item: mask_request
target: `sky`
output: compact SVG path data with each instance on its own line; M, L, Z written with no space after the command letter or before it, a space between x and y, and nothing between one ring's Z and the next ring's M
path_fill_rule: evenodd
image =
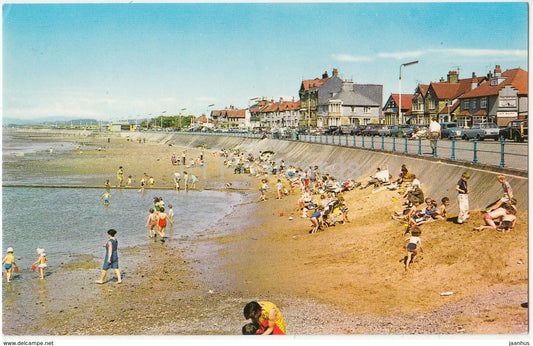
M418 60L418 64L402 68L401 93L413 93L417 83L437 82L451 70L458 70L461 78L469 78L474 71L478 76L485 75L498 64L503 70L520 67L528 71L528 2L428 3L277 3L243 3L114 3L40 4L4 3L2 7L2 117L25 119L61 116L73 119L86 118L110 120L156 117L160 115L200 114L232 106L246 109L258 97L297 99L302 80L320 78L324 72L337 68L342 79L351 79L357 84L383 84L383 105L391 94L399 92L399 68L402 63Z

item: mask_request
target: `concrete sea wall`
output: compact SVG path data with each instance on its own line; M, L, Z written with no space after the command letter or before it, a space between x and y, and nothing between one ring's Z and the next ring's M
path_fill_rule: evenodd
M422 184L425 195L439 201L443 196L447 196L452 200L451 212L457 211L456 192L455 187L463 172L468 171L471 176L469 181L471 209L480 209L502 196L502 189L496 178L500 174L504 174L512 187L520 210L528 210L528 174L520 171L457 162L446 160L366 149L342 147L330 145L267 139L255 139L226 136L214 136L194 134L122 132L120 133L104 133L108 137L118 136L136 141L141 140L191 148L206 147L208 151L223 149L238 148L246 152L257 154L261 151L273 151L276 155L272 158L277 161L285 160L286 164L292 164L303 168L318 165L322 171L327 172L340 179L350 178L364 180L378 168L388 168L393 176L397 176L402 164L406 164L410 171L417 175ZM76 130L24 130L26 134L32 135L91 136L96 134L90 131Z
M204 146L210 150L226 148L238 148L244 151L257 154L261 151L273 151L276 155L272 158L277 161L284 160L288 164L293 164L302 168L317 165L323 170L340 179L348 178L365 180L368 176L374 173L377 167L388 168L393 176L397 176L402 164L406 164L410 171L417 175L422 184L425 195L431 197L439 202L442 197L447 196L452 200L450 211L457 211L456 204L457 193L455 187L463 172L468 171L471 177L468 183L470 190L470 209L477 209L483 208L500 197L503 193L501 185L497 181L496 176L503 173L511 185L518 202L519 209L526 210L528 205L528 175L522 172L506 169L461 163L451 161L366 149L342 147L330 145L266 139L254 139L235 137L180 134L163 134L129 133L121 135L137 141L140 137L150 141L157 141L167 144L196 148Z

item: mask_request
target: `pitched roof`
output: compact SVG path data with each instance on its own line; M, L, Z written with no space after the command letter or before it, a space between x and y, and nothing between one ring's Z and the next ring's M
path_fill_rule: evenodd
M195 122L208 123L211 121L204 115L202 115L198 117L195 120Z
M429 88L429 85L420 84L418 85L420 90L422 94L422 96L424 96L425 97Z
M447 106L443 107L443 109L437 114L444 114L453 113L459 106L461 101L457 100L451 106Z
M507 85L511 85L513 88L517 89L519 95L528 95L528 72L523 70L520 67L515 69L507 70L500 75L506 78L505 80L496 86L492 86L490 81L481 85L473 90L466 93L460 97L461 99L466 98L470 98L488 96L498 95L499 91Z
M401 94L401 104L402 110L407 109L409 109L409 111L412 107L412 99L414 95L412 94ZM394 101L398 106L399 104L399 94L391 94L391 96Z
M302 81L302 85L306 91L308 91L310 87L319 87L325 83L325 82L331 78L332 77L330 77L321 79L316 78L312 80L304 80Z
M246 110L244 109L227 109L229 110L225 110L227 118L245 118Z

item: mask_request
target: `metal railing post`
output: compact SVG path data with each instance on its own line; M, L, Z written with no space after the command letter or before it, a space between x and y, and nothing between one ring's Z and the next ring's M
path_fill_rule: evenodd
M384 136L381 136L381 149L383 152L384 148Z
M418 154L420 157L421 153L421 136L418 136Z
M392 139L392 150L394 153L395 149L395 140L396 138L393 134Z
M325 144L328 144L328 136L326 133L325 138Z
M406 153L408 153L407 146L407 139L408 139L405 135L404 137L404 141L405 139L404 144L404 153L408 154Z
M371 138L371 149L374 149L374 135L372 135Z
M339 133L338 141L338 145L341 146L341 134Z
M477 154L477 140L475 137L473 140L473 149L474 153L473 155L473 159L472 163L478 163Z
M453 160L457 159L455 157L455 137L452 137L451 140L452 140L451 151L451 155L450 159Z
M504 159L504 148L505 140L503 136L501 138L501 159L500 166L498 166L502 168L506 167L506 165Z
M362 148L366 147L365 146L364 143L364 139L365 137L363 134L362 136Z
M354 133L353 138L353 147L356 147L356 136Z
M349 135L345 134L345 146L348 146L348 136Z
M322 137L324 136L320 135L320 144L322 144Z

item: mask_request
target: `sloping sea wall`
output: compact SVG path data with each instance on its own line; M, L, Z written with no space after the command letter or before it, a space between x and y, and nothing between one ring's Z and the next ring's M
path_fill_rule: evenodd
M121 132L119 133L104 133L108 137L118 136L136 141L141 140L191 148L205 147L207 151L235 148L258 155L260 151L274 151L274 161L285 160L286 164L304 168L317 165L322 172L327 172L340 179L350 178L364 180L375 172L377 167L384 169L388 168L393 176L397 176L402 164L406 164L410 171L417 175L422 184L425 195L439 201L443 196L447 196L452 200L451 211L456 211L456 192L455 187L463 172L468 171L471 177L468 183L470 190L470 209L480 209L502 196L502 188L495 177L503 173L512 186L520 210L528 210L528 173L512 170L432 158L386 152L368 149L341 147L340 146L269 139L256 139L226 136L215 136L195 134L154 133L132 132ZM34 135L91 136L96 134L87 131L65 130L36 130L27 132Z

